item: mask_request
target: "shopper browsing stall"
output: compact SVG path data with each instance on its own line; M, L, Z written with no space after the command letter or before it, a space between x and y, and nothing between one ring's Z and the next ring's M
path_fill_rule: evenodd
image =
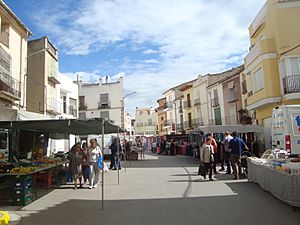
M89 179L90 172L89 163L89 152L88 147L86 142L85 141L82 145L82 153L83 157L82 162L82 173L84 181L84 185Z
M90 189L95 188L96 188L99 181L99 172L98 161L99 157L102 157L102 152L99 146L97 146L97 142L96 139L91 139L90 141L89 154L89 158L90 174L89 179L90 185Z
M71 149L70 156L70 162L69 166L70 166L72 172L72 176L74 181L74 189L77 189L77 182L79 178L80 186L81 188L82 186L81 180L82 172L82 166L81 168L83 156L82 154L81 147L80 143L76 143Z
M207 137L206 139L206 143L203 146L201 150L201 162L204 164L205 168L205 173L204 177L206 180L206 174L209 173L209 178L212 182L212 167L214 159L213 157L214 151L212 144L212 139L211 137Z

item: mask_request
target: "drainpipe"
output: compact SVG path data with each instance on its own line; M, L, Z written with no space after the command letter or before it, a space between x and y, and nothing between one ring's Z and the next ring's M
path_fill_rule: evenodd
M23 44L22 42L23 36L21 36L20 41L20 64L19 79L19 91L21 91L21 87L22 71L22 57L23 56L22 52L23 54L22 50ZM19 110L21 107L21 101L22 99L20 95L19 106ZM22 107L24 107L24 98L25 100L24 94L26 93L23 93L23 100ZM24 83L25 85L25 80ZM22 93L21 94L22 96Z

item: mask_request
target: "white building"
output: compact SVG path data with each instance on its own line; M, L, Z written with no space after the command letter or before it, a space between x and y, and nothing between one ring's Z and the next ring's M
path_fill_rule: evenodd
M79 118L85 119L86 118L104 118L112 122L117 125L122 126L123 116L122 114L123 110L122 100L123 102L124 87L123 76L114 82L108 82L107 76L103 79L99 79L99 83L83 83L79 80Z
M140 108L142 109L137 108L136 111L135 131L136 136L154 136L156 135L157 125L157 115L154 109L152 108Z
M132 140L134 139L134 128L133 119L130 113L127 112L125 115L125 124L124 124L126 132L126 136L125 139Z

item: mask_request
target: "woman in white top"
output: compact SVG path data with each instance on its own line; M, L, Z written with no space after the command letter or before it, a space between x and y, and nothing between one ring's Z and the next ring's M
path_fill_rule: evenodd
M96 188L99 180L99 174L98 159L100 155L102 158L102 152L99 146L97 146L97 142L96 139L91 139L90 141L89 154L89 158L90 174L89 179L90 185L90 189L95 188Z
M205 142L201 150L201 162L204 164L205 168L205 174L204 178L206 179L206 175L209 171L209 178L212 182L212 166L214 158L213 157L214 152L213 148L212 144L211 146L212 141L211 137L207 137Z

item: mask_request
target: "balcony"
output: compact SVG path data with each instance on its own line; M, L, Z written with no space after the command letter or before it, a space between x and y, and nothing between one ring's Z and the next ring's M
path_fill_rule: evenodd
M204 123L202 118L195 118L197 119L193 119L192 122L192 126L194 127L203 126L204 124Z
M255 45L250 49L248 54L246 55L245 60L245 65L248 66L259 56L261 52L260 51L259 43L258 43Z
M5 30L1 30L0 38L0 42L8 48L9 48L9 32L8 32Z
M136 127L143 127L143 122L137 122L136 125Z
M210 119L209 121L209 125L222 125L222 120L224 119L220 118L215 118L217 119Z
M211 100L212 107L218 107L219 105L219 98L217 97L213 98Z
M200 98L195 98L194 101L194 105L200 105Z
M287 76L283 78L283 86L284 94L299 93L300 91L300 75L290 75L292 76Z
M243 95L247 93L247 84L245 79L243 82L242 80L242 93Z
M145 126L154 126L156 125L152 122L150 123L145 123Z
M191 101L185 101L184 104L184 108L190 108L191 106Z
M166 120L165 122L164 120L164 126L166 127L167 126L171 126L172 124L170 120Z
M72 117L77 117L77 111L76 107L72 106L69 106L68 109L68 114L74 116Z
M20 82L15 79L9 75L4 73L0 73L0 97L1 97L7 100L12 101L20 100L21 95L20 88Z
M110 102L98 102L98 109L106 109L110 108Z
M184 123L184 127L185 129L189 129L192 128L192 120L188 120L190 121L185 121Z
M184 107L180 106L178 108L179 113L183 113L183 108Z
M171 102L166 102L164 105L164 109L172 109L173 107L173 103Z
M62 106L61 102L57 99L52 97L48 97L47 100L47 112L51 114L57 115L62 113Z
M183 130L184 129L183 124L176 124L176 130Z
M79 111L83 111L87 110L87 104L80 104L79 107Z
M57 73L52 73L51 71L48 76L48 81L52 82L54 84L60 84L60 83L57 77Z
M231 103L237 101L237 98L236 93L234 89L229 89L228 94L228 102Z

